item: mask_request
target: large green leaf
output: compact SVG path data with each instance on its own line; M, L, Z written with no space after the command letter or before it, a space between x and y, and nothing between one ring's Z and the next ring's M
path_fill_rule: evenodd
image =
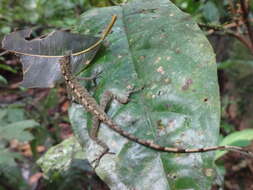
M164 146L174 146L187 148L213 146L217 144L219 128L220 108L215 59L212 49L204 35L188 15L183 13L168 0L135 0L125 5L91 10L83 14L77 31L86 34L98 34L109 21L112 15L116 14L118 18L112 32L108 37L104 48L97 56L92 66L87 69L85 75L89 75L94 72L102 70L101 76L97 81L97 85L94 89L92 84L86 86L98 100L106 89L124 97L129 87L138 87L144 84L145 88L131 96L131 100L127 105L122 105L114 101L107 112L123 129L143 139L151 139ZM105 155L96 170L97 174L113 189L157 189L161 190L174 189L209 189L215 174L213 162L215 153L181 154L175 154L158 152L129 141L112 131L102 123L99 134L99 138L105 141L115 155ZM91 128L91 116L86 114L83 108L74 104L70 110L70 118L76 134L85 148L87 157L91 162L101 150L88 136L86 127Z

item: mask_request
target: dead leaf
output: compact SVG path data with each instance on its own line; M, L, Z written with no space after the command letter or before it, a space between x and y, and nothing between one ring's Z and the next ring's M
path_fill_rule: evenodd
M100 38L84 35L74 34L63 31L55 31L47 35L42 37L28 40L32 32L31 28L25 30L17 31L9 34L5 36L2 42L2 47L6 49L19 55L23 66L23 80L21 84L24 87L30 88L37 87L53 87L56 82L62 78L58 62L61 57L67 52L65 51L70 51L74 54L90 47L100 40ZM84 66L81 65L91 61L95 55L100 45L98 45L90 51L83 53L79 55L72 56L71 64L72 64L73 71L77 71Z

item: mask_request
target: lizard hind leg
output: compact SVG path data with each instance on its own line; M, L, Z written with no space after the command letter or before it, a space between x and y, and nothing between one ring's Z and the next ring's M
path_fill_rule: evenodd
M89 134L90 138L99 145L103 148L102 152L98 155L96 159L92 161L92 164L95 163L94 168L95 170L98 165L99 165L100 161L104 155L109 154L115 154L111 152L108 151L110 150L107 144L98 138L98 134L100 125L100 120L96 117L93 116L93 120L91 132L90 130ZM113 96L110 95L113 94L108 92L110 91L106 91L102 96L101 100L100 101L100 105L101 109L105 111L107 106L111 101L113 97Z
M94 168L96 168L99 164L100 161L104 155L109 154L115 154L113 153L108 151L110 150L107 144L98 138L98 134L100 125L100 123L99 119L93 116L93 122L91 131L89 133L90 138L103 148L103 151L98 155L96 159L91 162L96 164L95 165ZM133 93L137 91L140 91L138 90L140 89L136 90L129 91L125 97L120 97L114 94L110 91L105 91L102 96L100 102L100 106L102 110L106 111L106 108L110 102L114 99L123 104L126 104L129 100L129 96Z
M97 168L100 162L100 161L104 155L109 154L115 154L111 152L108 151L110 150L107 144L101 140L97 137L99 126L99 120L96 118L94 118L93 121L93 127L91 131L89 137L90 135L90 138L103 148L102 152L91 162L91 164L95 163L94 168L95 169Z

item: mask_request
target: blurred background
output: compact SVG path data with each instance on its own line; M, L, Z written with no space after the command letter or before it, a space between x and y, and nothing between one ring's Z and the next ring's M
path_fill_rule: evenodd
M57 176L49 180L42 178L42 173L35 162L39 157L51 147L72 135L67 113L69 103L67 99L67 94L64 87L49 89L27 89L20 87L19 83L22 79L22 67L17 56L6 51L0 47L0 174L0 190L47 189L69 189L78 184L81 189L105 190L109 189L93 172L85 173L76 169L63 176ZM253 137L246 131L253 128L253 30L253 1L247 0L172 0L180 9L192 15L206 35L213 47L216 54L217 61L222 113L220 135L220 139L232 135L230 142L239 137L248 149L253 150L253 144L249 142ZM5 34L27 27L33 27L35 32L33 35L40 35L44 32L48 32L54 29L70 29L78 23L79 16L84 12L95 7L112 6L128 2L124 0L56 0L52 1L42 0L0 0L0 40L2 40ZM216 162L220 171L225 177L224 184L214 183L212 190L220 189L235 190L243 189L248 190L253 190L253 163L252 159L242 157L236 153L228 153ZM2 130L1 126L8 126L8 130ZM22 127L16 128L17 123Z

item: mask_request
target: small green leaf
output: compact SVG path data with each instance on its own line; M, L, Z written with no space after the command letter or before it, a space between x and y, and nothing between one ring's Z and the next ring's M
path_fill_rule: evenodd
M10 189L17 189L18 186L18 190L26 190L31 188L27 185L27 184L22 175L20 168L16 163L13 166L12 164L10 165L6 163L2 163L4 164L0 164L0 166L1 180L5 180L6 183L11 184L9 187L14 187ZM0 155L0 160L1 158L1 153ZM3 189L6 190L6 188ZM1 187L0 189L2 190Z
M206 20L210 22L218 22L220 17L219 11L215 4L213 2L209 1L203 6L203 15Z
M17 71L8 65L4 64L0 64L0 69L1 69L12 72L13 73L17 73Z
M33 120L22 120L24 121L20 121L9 124L6 126L4 126L10 128L14 127L18 127L23 129L30 128L40 125L35 121Z
M7 26L5 26L1 28L0 31L1 33L6 34L10 33L11 31L11 27Z
M4 120L3 119L7 114L7 110L6 109L2 109L1 111L0 109L0 120ZM0 124L1 126L1 122Z
M25 120L25 116L24 109L13 107L9 107L7 110L7 121L10 123L21 121Z
M16 139L23 142L25 141L29 141L33 139L33 138L32 134L26 131L24 131L25 129L34 127L39 125L38 123L33 120L22 120L24 121L15 122L4 126L0 126L0 138L3 139L7 140Z
M4 148L0 148L0 165L2 164L6 164L15 166L16 164L17 163L13 160L16 158L21 158L20 154L14 152L10 152L8 149Z
M246 129L241 131L235 132L227 136L223 139L219 145L228 145L239 146L244 147L249 145L253 139L253 129ZM227 151L217 151L216 154L215 160L219 159L220 157L224 155Z
M0 83L7 84L8 84L8 82L1 74L0 76Z

